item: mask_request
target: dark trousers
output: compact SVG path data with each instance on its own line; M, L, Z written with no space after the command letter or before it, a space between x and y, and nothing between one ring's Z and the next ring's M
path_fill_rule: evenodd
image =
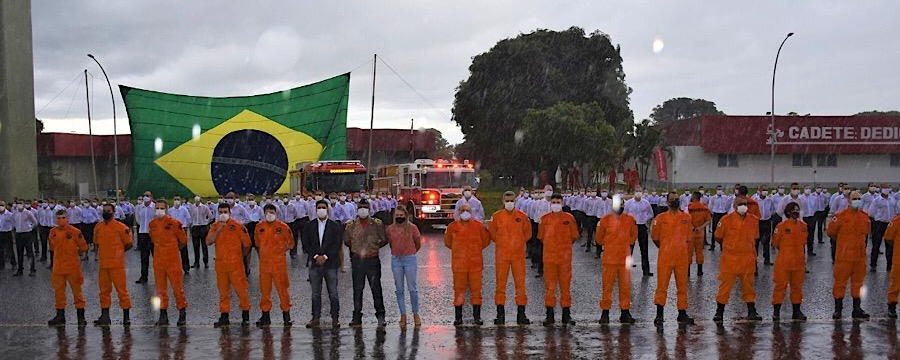
M134 214L129 214L127 215L126 215L124 220L124 224L130 228L131 228L134 226L135 218Z
M39 252L41 256L40 259L42 261L47 261L48 243L49 234L51 227L40 226L38 229L39 235L39 241L40 247Z
M595 237L596 227L599 220L597 217L589 216L585 216L585 226L587 231L587 237L586 246L589 251L592 245L596 245L594 237ZM596 246L599 248L599 245Z
M813 247L815 231L815 216L811 216L809 217L802 218L807 225L808 236L807 237L807 254L814 254Z
M816 211L814 215L815 221L815 230L818 240L820 243L824 242L824 226L827 215L827 211Z
M246 256L244 256L244 263L245 273L249 274L250 270L250 257L254 248L256 248L254 232L255 232L255 227L259 222L247 222L245 226L249 234L250 239L251 243L251 247Z
M324 279L330 303L330 314L333 320L337 321L340 312L339 308L338 283L338 268L327 268L323 266L315 265L309 268L309 275L311 286L312 308L312 319L319 319L321 315L322 305L322 283Z
M208 255L208 246L205 241L209 227L205 224L200 226L191 226L191 235L194 257L194 265L198 266L201 258L201 249L202 251L202 257L204 265L208 265L209 256Z
M648 230L647 225L643 224L637 224L638 232L638 242L639 248L641 255L641 266L642 270L645 275L650 273L649 252L648 239ZM634 246L632 244L631 251L633 255Z
M4 232L0 232L0 269L4 269L6 265L7 259L7 255L11 260L10 262L13 267L16 265L15 254L13 250L12 235L12 231L8 231Z
M355 255L351 255L351 264L353 295L354 308L353 313L353 318L356 322L362 318L363 294L366 282L368 282L372 294L376 317L380 319L385 316L385 311L381 281L381 266L379 257L365 258L360 258Z
M723 213L713 213L712 218L711 227L712 225L712 232L714 233L717 227L719 222L724 215L727 215ZM710 241L711 245L710 246L710 251L716 250L715 249L715 247L717 242L713 239L713 241ZM721 250L721 243L720 245L719 244Z
M651 208L653 212L654 216L654 217L660 214L659 208L658 204L651 204Z
M16 249L18 260L18 270L22 271L24 267L24 263L25 255L31 259L30 270L35 271L35 261L33 245L34 237L33 232L23 232L21 233L16 233L15 241L16 243Z
M584 229L587 225L586 221L587 219L587 215L582 211L578 210L574 210L573 209L572 214L576 220L576 222L578 226L579 231L579 235L583 234Z
M875 268L878 262L879 254L884 235L888 225L888 223L879 221L874 221L872 227L873 230L872 235L872 247L870 253L870 267ZM892 264L893 247L889 242L885 242L885 256L887 263L887 268L890 269Z
M138 248L140 252L141 264L141 275L140 279L148 280L148 275L150 263L150 258L153 253L153 245L151 241L148 233L138 233Z
M180 254L182 266L184 272L189 272L190 266L190 261L188 251L188 246L185 246L180 248ZM189 228L182 228L182 232L183 230L186 234L189 234Z
M770 263L770 244L772 232L771 220L759 220L759 238L756 245L757 249L757 258L759 254L759 250L762 250L764 262L766 263Z
M539 228L539 224L532 221L532 238L526 244L529 249L530 256L532 263L532 267L537 267L539 274L543 273L542 245L537 236Z
M83 236L85 240L88 245L92 245L93 243L93 234L96 223L84 223L86 224L82 224L83 228Z

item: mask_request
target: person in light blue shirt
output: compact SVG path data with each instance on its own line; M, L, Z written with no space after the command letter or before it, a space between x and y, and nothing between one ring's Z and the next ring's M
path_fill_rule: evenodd
M462 204L469 204L471 213L474 219L475 219L483 223L485 215L483 207L481 202L474 194L471 186L466 186L463 190L463 198L457 201L454 208L454 219L458 218L459 214L459 210Z
M141 277L134 283L141 284L147 283L148 279L149 265L153 250L153 246L149 234L149 223L155 217L156 205L153 201L152 192L146 191L143 195L140 202L135 209L135 219L138 225L138 233L137 237L138 243L138 251L140 251L141 265Z
M654 216L652 208L647 200L643 198L642 188L636 187L633 197L624 202L624 212L634 217L636 223L638 228L638 243L641 255L641 265L644 277L649 277L654 275L650 272L649 249L649 226ZM618 201L615 197L612 202L622 201L621 197ZM636 267L634 261L632 267Z
M893 218L895 205L889 195L889 188L882 187L878 190L881 192L873 196L870 204L866 211L873 220L872 225L872 245L870 251L870 272L876 272L878 260L880 256L883 237L888 225ZM892 271L893 248L893 244L885 242L885 248L884 253L887 263L887 272Z

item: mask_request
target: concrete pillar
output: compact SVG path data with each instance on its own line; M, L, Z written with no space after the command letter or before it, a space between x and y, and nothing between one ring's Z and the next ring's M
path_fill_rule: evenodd
M32 43L31 0L17 0L15 1L0 1L0 199L8 200L15 196L29 198L38 196L38 181L34 95L34 80Z

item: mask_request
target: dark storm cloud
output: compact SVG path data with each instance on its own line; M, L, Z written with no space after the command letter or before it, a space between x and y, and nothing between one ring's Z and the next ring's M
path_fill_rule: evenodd
M708 2L596 1L574 2L501 1L479 2L417 2L377 1L337 2L121 1L33 1L36 102L40 118L63 119L47 123L52 131L85 130L83 94L76 94L73 86L51 102L86 67L95 77L95 117L101 132L110 132L111 114L102 75L84 54L92 52L104 63L114 83L170 92L217 96L239 95L279 90L352 70L349 126L368 126L372 54L377 52L430 101L424 101L380 63L376 104L376 127L408 127L410 118L417 118L416 127L434 127L442 130L453 143L463 138L449 118L455 86L467 76L471 57L488 50L496 41L538 28L563 29L573 25L605 32L621 46L636 119L644 119L655 105L677 95L713 99L726 113L761 114L768 110L772 62L779 42L789 30L797 33L783 51L778 77L776 111L822 114L843 114L872 109L897 109L899 75L894 64L900 63L896 37L900 29L891 14L900 13L900 4L889 1L864 2L744 3L739 6ZM651 52L653 38L660 37L666 45L660 53Z

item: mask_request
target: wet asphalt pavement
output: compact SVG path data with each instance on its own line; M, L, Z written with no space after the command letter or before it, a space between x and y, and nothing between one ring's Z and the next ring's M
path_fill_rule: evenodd
M805 323L771 322L772 268L760 265L756 286L758 309L765 320L754 324L739 321L747 309L734 292L722 326L713 323L719 250L708 251L704 277L690 276L689 311L698 324L680 328L675 322L675 286L670 286L665 326L658 328L651 323L656 310L652 302L656 279L641 277L639 254L632 269L632 313L639 323L629 326L618 325L617 299L611 312L612 325L599 326L600 266L592 253L585 253L579 241L574 248L573 313L577 326L545 328L538 323L543 317L543 282L528 269L528 314L534 324L526 327L515 326L512 281L508 285L507 321L511 326L494 327L494 288L493 245L485 250L484 326L453 328L452 287L449 250L444 247L440 233L429 233L419 256L418 280L423 327L402 329L396 324L399 317L387 247L382 252L382 281L389 325L385 330L376 329L371 297L366 289L363 329L348 328L352 306L349 260L339 280L342 328L311 330L302 327L309 318L310 293L302 260L290 261L294 328L282 328L276 294L272 329L234 327L222 330L211 327L218 316L214 269L193 269L184 281L188 300L188 327L153 328L157 313L149 302L154 293L152 271L149 284L134 284L139 272L139 253L128 251L128 286L134 303L131 329L122 328L115 294L111 313L114 325L107 329L74 327L75 314L71 304L67 310L69 327L48 329L45 322L53 316L53 299L48 270L40 268L36 277L13 277L8 267L0 276L0 337L5 345L0 358L20 359L41 358L310 358L317 359L358 358L436 359L603 358L898 358L897 321L887 320L885 298L888 279L883 257L876 273L868 273L863 307L874 317L870 321L856 322L849 320L849 304L845 305L845 319L833 322L832 276L828 242L816 245L817 257L810 257L803 308L810 320ZM88 322L100 316L95 261L83 262ZM258 274L255 270L250 275L251 322L259 318ZM656 250L651 243L651 269L655 269ZM174 322L176 313L173 300L169 319ZM240 316L236 309L231 316L233 324ZM470 308L466 305L466 318L470 319ZM323 312L328 313L326 297Z

